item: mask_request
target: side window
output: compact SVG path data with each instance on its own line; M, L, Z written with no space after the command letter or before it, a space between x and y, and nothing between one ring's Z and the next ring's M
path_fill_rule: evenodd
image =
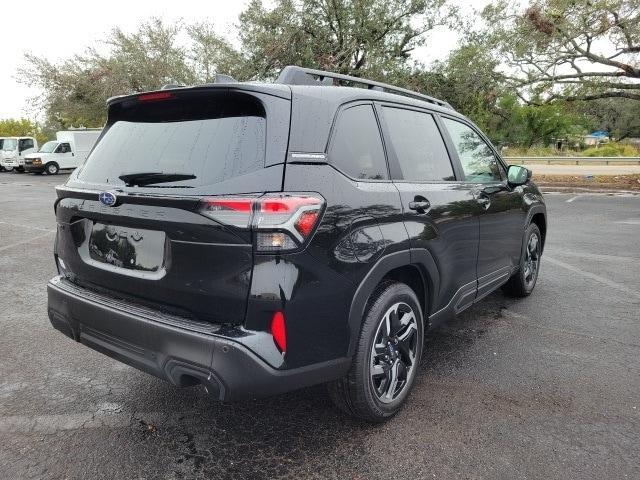
M69 143L62 143L57 147L56 152L57 153L67 153L71 151Z
M340 114L334 132L329 151L329 158L331 163L351 177L359 179L370 179L379 180L388 178L386 162L380 133L372 105L359 105L343 110Z
M467 180L480 183L488 183L503 180L503 173L498 161L493 152L486 142L472 129L468 126L460 122L446 118L442 118L444 122L459 156L461 164Z
M34 143L32 139L21 139L19 142L19 150L22 151L27 149L34 148Z
M422 181L453 181L455 177L449 156L444 143L433 116L427 113L391 107L384 107L385 122L405 180Z

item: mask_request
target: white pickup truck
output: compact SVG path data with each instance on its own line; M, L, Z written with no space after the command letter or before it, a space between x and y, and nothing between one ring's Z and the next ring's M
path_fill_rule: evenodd
M15 169L22 172L24 168L24 161L27 154L37 151L38 147L37 141L32 137L3 137L0 149L0 165L3 170L11 171L11 170Z
M56 133L56 139L45 143L37 153L31 153L25 157L24 169L28 172L40 173L45 172L50 175L55 175L62 169L74 169L83 164L100 135L101 129L85 129L79 130L60 131Z

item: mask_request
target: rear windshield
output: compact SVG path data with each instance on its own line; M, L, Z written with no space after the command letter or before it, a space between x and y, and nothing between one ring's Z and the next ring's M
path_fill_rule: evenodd
M213 184L263 168L265 159L266 121L263 106L254 98L245 94L212 93L202 94L184 93L166 99L150 101L129 100L112 108L106 131L90 155L78 176L80 180L92 183L125 185L118 177L122 175L152 172L194 175L193 179L154 184L150 187L195 187Z

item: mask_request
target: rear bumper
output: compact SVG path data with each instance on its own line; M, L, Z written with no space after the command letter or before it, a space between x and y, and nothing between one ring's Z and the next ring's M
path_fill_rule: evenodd
M212 395L223 401L233 401L247 398L268 396L340 378L347 372L350 362L345 358L294 369L282 370L272 367L240 341L219 334L220 327L170 316L144 308L124 309L118 302L94 292L85 290L58 276L48 283L48 315L53 326L71 338L122 362L180 386L202 383Z

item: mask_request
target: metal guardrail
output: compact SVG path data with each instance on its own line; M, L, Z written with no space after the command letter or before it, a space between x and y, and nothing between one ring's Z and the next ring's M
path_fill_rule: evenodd
M640 157L504 157L504 160L510 163L517 163L521 164L530 163L536 163L545 162L549 165L565 162L575 162L575 165L591 163L618 164L626 163L631 164L636 164L640 165Z

